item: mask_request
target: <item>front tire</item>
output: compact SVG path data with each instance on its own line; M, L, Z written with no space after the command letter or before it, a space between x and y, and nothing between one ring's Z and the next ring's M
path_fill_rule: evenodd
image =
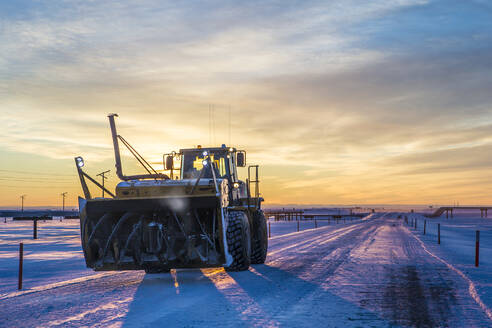
M268 235L266 219L262 210L254 211L253 218L252 249L251 252L251 264L263 264L266 259L268 247Z
M225 271L241 271L248 270L251 262L251 239L249 223L245 213L240 211L230 211L228 214L228 225L226 234L228 250L234 260L229 267L225 267Z

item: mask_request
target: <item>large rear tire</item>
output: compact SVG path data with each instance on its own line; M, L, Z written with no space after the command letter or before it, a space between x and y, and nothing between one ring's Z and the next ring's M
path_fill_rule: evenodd
M266 219L262 210L254 211L253 218L253 231L252 235L251 258L251 264L263 264L266 259L268 247L268 236Z
M228 214L228 225L226 234L228 250L234 260L229 267L225 267L225 271L241 271L248 270L251 262L251 240L249 222L244 212L238 211L230 211Z

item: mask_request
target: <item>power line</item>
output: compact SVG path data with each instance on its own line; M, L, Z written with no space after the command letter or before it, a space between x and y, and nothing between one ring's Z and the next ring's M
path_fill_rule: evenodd
M74 179L60 180L48 179L44 179L32 178L34 179L27 178L7 177L0 177L0 180L7 181L29 182L40 183L45 183L50 181L54 181L62 183L73 183Z
M16 170L0 169L0 172L6 172L24 174L35 174L31 171L22 171ZM77 176L74 174L67 174L49 173L41 173L36 172L35 175L40 175L59 176Z
M30 185L29 186L23 185L2 185L4 184L0 185L0 188L23 188L21 189L30 188L42 188L46 189L53 188L68 187L79 188L75 186L60 185L47 185L45 184L36 186Z

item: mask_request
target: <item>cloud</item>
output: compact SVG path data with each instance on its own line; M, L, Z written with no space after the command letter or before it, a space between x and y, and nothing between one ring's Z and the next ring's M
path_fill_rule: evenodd
M328 198L341 202L387 200L411 201L416 194L427 195L410 177L423 174L433 193L449 175L467 169L472 180L489 163L476 149L488 148L491 141L486 132L492 123L490 84L492 13L485 2L399 1L354 1L297 1L232 3L213 1L198 3L147 1L138 3L69 1L41 4L27 1L19 5L1 4L0 105L3 127L0 131L0 149L41 155L55 160L72 158L74 154L82 154L101 163L107 163L113 157L106 114L118 111L120 132L150 161L159 161L161 154L177 148L211 143L218 144L231 142L249 151L248 158L265 166L266 192L270 199L289 202L317 189L316 202ZM209 104L214 104L215 131L209 131ZM406 195L397 189L403 185L412 186ZM233 117L229 126L229 107ZM430 178L437 173L441 180Z

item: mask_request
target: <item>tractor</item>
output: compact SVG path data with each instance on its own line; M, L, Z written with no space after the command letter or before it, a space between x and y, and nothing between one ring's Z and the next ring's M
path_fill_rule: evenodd
M116 131L115 114L109 114L109 120L114 149L116 173L120 180L113 193L83 170L84 160L79 156L74 159L84 195L79 198L81 241L87 267L99 271L122 270L144 270L148 273L167 272L171 269L182 268L224 267L228 271L246 271L251 264L264 263L267 255L268 241L266 220L261 208L262 198L259 191L258 165L251 165L247 167L248 177L245 182L238 177L237 167L246 167L246 152L232 147L200 147L183 149L163 155L163 170L157 171ZM120 153L120 144L125 145L147 172L137 175L124 175ZM86 180L93 183L106 193L106 197L92 197Z

